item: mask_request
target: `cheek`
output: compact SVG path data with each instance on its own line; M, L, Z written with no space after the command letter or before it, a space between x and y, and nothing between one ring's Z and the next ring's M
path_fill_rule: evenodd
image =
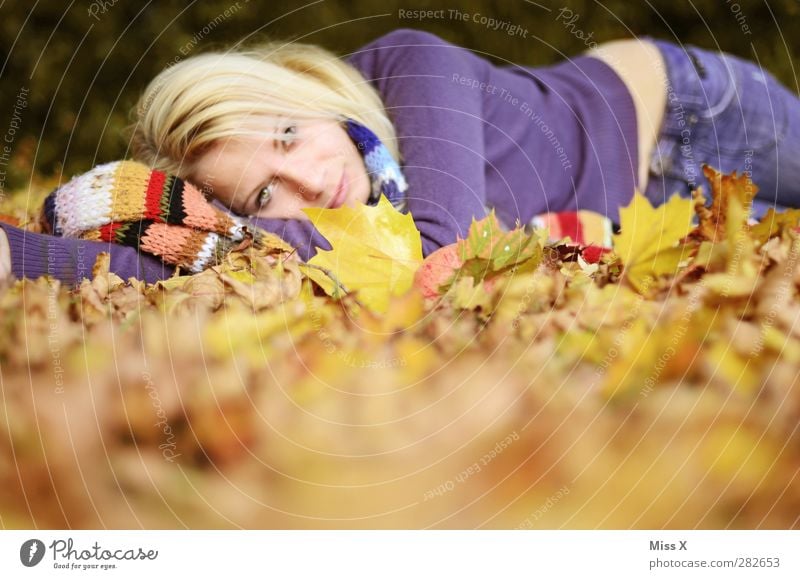
M279 204L276 204L274 208L278 215L285 218L302 219L307 219L307 217L302 211L303 207L308 207L309 203L301 196L295 193L287 193L279 198Z
M284 204L286 208L290 210L295 211L299 210L302 206L300 199L297 195L293 194L288 194L285 198Z

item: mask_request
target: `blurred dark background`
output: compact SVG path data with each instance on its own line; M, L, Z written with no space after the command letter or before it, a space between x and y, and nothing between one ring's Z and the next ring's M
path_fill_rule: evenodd
M302 39L344 54L397 27L414 27L427 30L472 49L487 53L497 62L510 61L518 64L543 65L586 50L592 43L644 34L719 49L758 61L796 91L798 84L793 60L800 54L800 35L794 32L800 17L799 0L676 0L668 2L619 0L566 0L562 2L517 0L428 0L323 0L308 2L264 0L227 0L181 3L93 0L68 3L52 2L4 2L0 8L0 55L3 64L0 73L0 168L6 188L25 187L34 174L70 176L89 169L94 164L128 156L128 144L122 129L131 123L130 111L147 82L168 64L209 49L225 47L244 38ZM409 12L422 9L445 11L426 18L414 19ZM467 20L453 19L451 9L467 15ZM490 18L501 24L496 31L491 28Z

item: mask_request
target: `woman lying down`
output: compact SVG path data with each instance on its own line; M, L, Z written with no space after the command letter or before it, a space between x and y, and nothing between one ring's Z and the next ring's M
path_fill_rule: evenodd
M34 234L0 222L0 276L36 277L47 273L70 285L89 275L97 253L111 251L111 270L125 279L132 276L151 282L171 276L176 264L190 271L203 270L255 226L280 235L305 259L330 246L304 214L303 208L377 203L382 194L400 211L410 212L421 235L424 256L466 235L472 219L481 219L493 208L504 227L535 223L541 214L590 210L608 235L637 188L656 206L676 192L689 197L705 162L725 172L747 171L760 188L752 212L758 218L770 207L800 207L800 100L755 64L728 55L646 38L608 42L572 59L548 67L499 66L427 32L400 29L381 37L342 60L315 45L271 43L248 49L200 54L167 68L150 83L139 101L132 143L135 161L104 163L66 183L49 196L42 212L47 234Z

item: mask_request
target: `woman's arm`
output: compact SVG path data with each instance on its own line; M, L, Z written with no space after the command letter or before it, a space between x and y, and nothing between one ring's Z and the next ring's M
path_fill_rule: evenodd
M482 92L478 89L468 90L458 80L485 78L491 65L486 61L429 33L413 30L400 29L385 35L352 55L349 60L380 92L389 115L395 126L403 159L403 170L409 184L408 207L422 235L423 254L427 255L442 246L455 242L457 236L466 237L472 218L480 219L486 215L486 158L484 148L484 121Z
M10 273L19 278L34 278L49 274L67 285L77 285L83 278L91 278L92 268L99 253L108 251L111 256L110 271L124 279L132 277L152 283L171 277L176 269L155 257L137 252L134 248L113 243L98 242L32 233L0 222L0 282ZM316 248L331 249L330 245L310 222L286 219L262 219L252 219L255 225L276 234L296 248L299 255L305 262L316 253ZM7 251L4 251L4 233L7 237Z
M93 266L98 255L102 252L111 253L110 271L125 279L133 277L152 283L170 277L174 272L174 268L164 263L158 258L140 254L133 248L111 243L98 242L32 233L1 222L0 227L7 235L10 252L10 270L16 278L26 277L31 278L49 275L68 285L77 285L83 278L91 278Z
M32 233L0 222L0 281L6 279L10 273L17 277L35 278L48 274L68 286L78 285L83 278L91 278L92 268L98 255L102 252L110 252L110 271L124 279L132 277L152 283L171 277L176 269L158 258L137 252L134 248L113 243L99 242ZM298 254L305 262L316 253L316 246L330 250L330 245L309 221L302 221L282 219L253 219L255 225L276 234L298 249Z

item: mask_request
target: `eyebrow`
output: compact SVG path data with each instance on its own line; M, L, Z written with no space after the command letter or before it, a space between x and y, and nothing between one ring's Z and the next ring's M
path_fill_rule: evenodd
M257 197L262 189L268 186L274 179L274 178L267 181L259 181L259 183L250 193L247 197L246 204L253 204L257 206ZM273 128L273 135L277 135L272 139L273 145L273 150L277 150L279 138L280 128L282 123L286 118L285 116L279 116Z

